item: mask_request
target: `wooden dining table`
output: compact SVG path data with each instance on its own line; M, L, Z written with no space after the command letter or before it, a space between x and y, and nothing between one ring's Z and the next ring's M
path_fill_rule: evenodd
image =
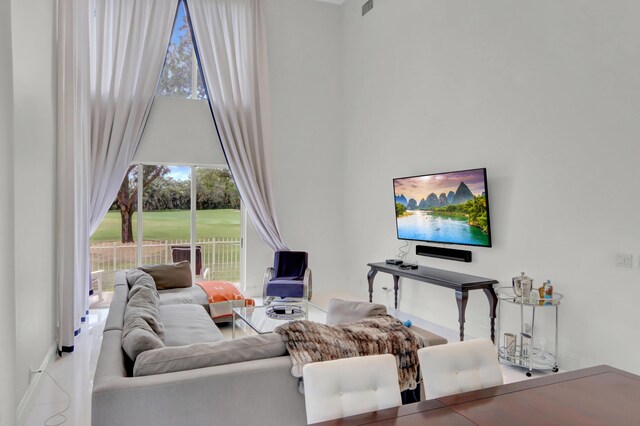
M598 425L640 425L640 376L608 366L604 365L561 373L435 399L359 415L318 423L323 426L388 425L402 426L425 425L448 425L452 426L483 425L579 425L583 426Z

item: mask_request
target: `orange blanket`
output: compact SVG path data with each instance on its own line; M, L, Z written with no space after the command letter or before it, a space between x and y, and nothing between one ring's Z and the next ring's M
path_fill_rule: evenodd
M231 283L227 281L205 281L201 282L195 282L206 292L211 310L211 316L215 319L217 318L231 316L231 309L234 307L255 306L255 301L252 299L246 299L238 289Z

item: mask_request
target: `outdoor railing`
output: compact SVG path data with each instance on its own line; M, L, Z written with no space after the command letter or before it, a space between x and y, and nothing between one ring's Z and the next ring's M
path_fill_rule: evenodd
M209 238L197 240L195 245L200 247L202 255L202 271L210 270L204 278L214 280L224 280L234 282L240 282L240 252L241 242L239 238ZM125 270L137 267L137 243L105 242L91 243L90 252L91 271L103 270L103 290L111 291L114 284L114 271ZM171 248L178 245L190 245L190 240L155 240L142 242L142 265L172 263Z

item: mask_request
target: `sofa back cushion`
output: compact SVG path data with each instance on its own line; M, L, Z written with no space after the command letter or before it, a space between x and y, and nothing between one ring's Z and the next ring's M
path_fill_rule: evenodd
M152 277L144 272L139 270L127 271L128 299L124 312L122 340L122 347L133 362L140 353L148 350L164 347L165 328L160 318L159 307L159 295Z
M184 288L192 286L192 278L190 265L188 261L184 261L173 264L149 265L138 268L152 277L158 290L161 290L175 288Z
M162 341L143 318L135 317L125 322L124 328L122 334L122 347L125 352L132 361L135 361L138 356L146 351L164 347L164 343Z
M145 272L139 269L131 269L126 272L126 282L130 290L136 286L140 285L156 289L156 286L153 277Z
M139 355L135 362L133 376L143 376L181 371L269 358L286 355L287 351L281 336L276 333L267 334L251 336L232 340L228 340L211 343L199 343L186 346L174 347L168 347L147 351Z
M348 301L337 299L331 299L328 306L326 320L326 325L333 325L354 322L367 318L387 314L387 310L384 305L372 303L355 301Z

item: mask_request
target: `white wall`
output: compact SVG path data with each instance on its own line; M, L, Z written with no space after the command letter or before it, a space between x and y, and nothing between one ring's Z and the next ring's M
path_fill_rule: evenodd
M16 401L20 402L29 384L29 368L39 368L54 342L55 319L54 300L55 253L54 246L55 177L55 143L56 139L55 86L56 67L55 46L55 2L42 2L34 0L13 0L12 7L13 67L14 71L15 189L15 251L16 293L17 342L16 347Z
M16 336L14 262L14 233L13 229L14 221L13 198L14 194L13 155L13 98L12 75L11 8L9 2L0 2L0 56L2 60L0 64L0 197L3 201L0 205L0 270L2 274L0 281L0 289L2 296L0 300L0 342L3 342L4 350L0 351L0 424L5 425L15 424L15 375L16 355L14 351Z
M276 208L280 227L285 241L290 249L309 252L314 287L317 291L343 285L343 253L342 188L344 165L342 158L342 116L340 74L340 7L311 0L267 0L267 17L272 125L271 167ZM273 263L273 257L249 224L247 239L247 285L255 289L261 288L265 268Z
M572 368L603 363L639 373L636 302L640 296L640 223L637 219L640 203L637 195L640 125L636 112L640 110L640 25L640 2L619 0L614 2L542 0L537 2L420 0L376 0L373 11L361 18L359 0L344 4L345 135L346 189L344 193L349 264L349 275L354 291L366 294L366 263L395 256L400 243L395 237L392 177L482 167L488 168L494 248L473 250L474 262L467 264L419 257L421 264L491 277L508 286L511 277L523 269L539 283L550 278L565 298L560 309L560 339L561 367ZM454 329L458 326L456 305L452 291L416 282L402 282L401 309ZM488 336L487 302L483 295L471 293L467 313L469 334ZM614 268L617 252L635 254L634 270ZM379 275L376 288L390 283Z
M139 146L134 157L134 162L175 164L204 165L226 165L226 161L222 150L207 101L167 96L157 96L154 100Z

